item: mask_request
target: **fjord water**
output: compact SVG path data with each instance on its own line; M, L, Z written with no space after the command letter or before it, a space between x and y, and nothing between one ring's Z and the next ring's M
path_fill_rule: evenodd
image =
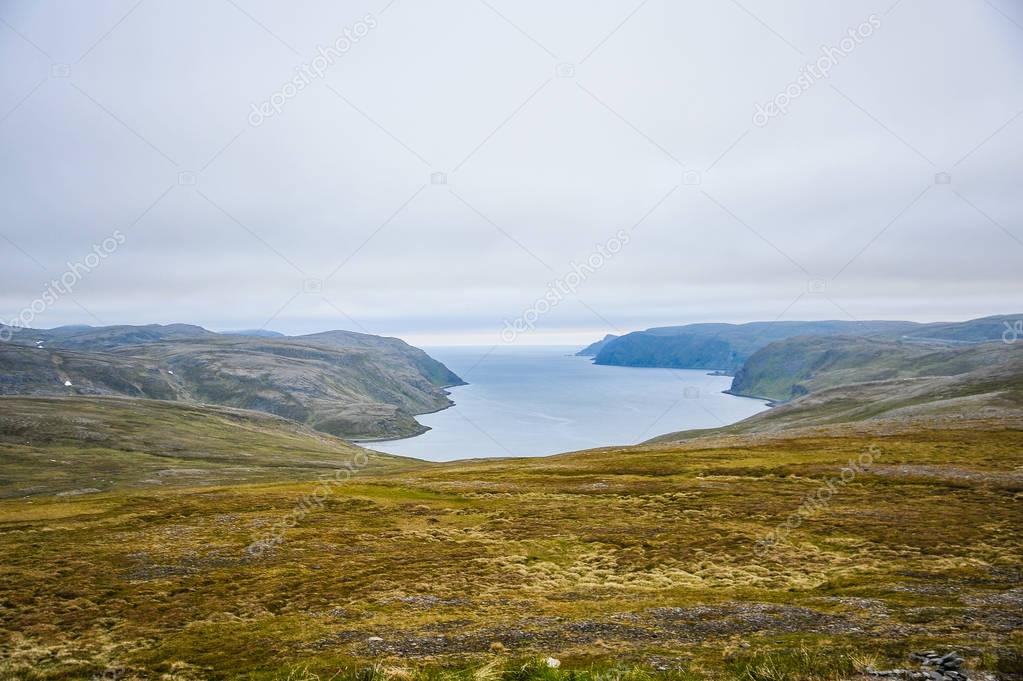
M451 388L451 399L457 404L449 409L417 417L419 422L433 429L422 435L407 439L364 444L375 450L433 461L486 457L539 456L602 446L634 444L671 431L727 425L768 408L764 401L722 394L731 384L731 377L709 376L707 371L603 366L593 365L590 358L574 356L575 347L507 347L424 348L470 384Z

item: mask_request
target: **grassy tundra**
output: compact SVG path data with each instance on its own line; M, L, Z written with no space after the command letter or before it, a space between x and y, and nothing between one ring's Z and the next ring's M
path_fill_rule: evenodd
M1023 624L1023 431L996 420L919 428L831 428L762 435L731 435L530 459L430 464L365 452L339 440L268 416L160 402L5 398L0 401L0 450L4 463L0 505L0 679L412 679L642 679L648 676L759 681L852 678L871 665L906 667L910 651L955 649L966 657L970 675L988 670L1005 679L1019 673Z

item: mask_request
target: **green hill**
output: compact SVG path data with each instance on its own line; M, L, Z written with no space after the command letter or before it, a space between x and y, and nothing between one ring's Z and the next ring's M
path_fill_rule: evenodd
M784 432L810 428L842 433L886 429L902 432L920 428L949 427L993 418L1014 428L1023 427L1023 344L988 343L965 346L934 345L855 338L802 337L774 343L754 354L734 377L731 393L775 399L775 407L742 421L717 429L671 433L654 438L654 442L682 441L709 436L741 436Z
M782 402L814 392L838 386L875 381L961 375L981 369L989 370L998 366L1017 364L1022 356L1020 348L1000 343L966 346L941 346L866 338L834 337L798 337L773 343L753 354L735 375L730 392L734 394L761 397Z
M116 490L148 490L290 480L308 480L356 462L361 473L371 474L419 465L415 460L367 451L345 441L270 415L235 409L161 401L108 397L0 397L0 498L52 495L74 496Z

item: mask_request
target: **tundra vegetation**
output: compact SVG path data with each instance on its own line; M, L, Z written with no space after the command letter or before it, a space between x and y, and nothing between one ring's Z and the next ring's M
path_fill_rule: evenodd
M4 499L0 504L2 678L83 679L113 675L124 679L645 678L839 679L857 675L868 665L903 667L914 650L957 650L972 672L1018 673L1023 607L1023 435L1016 424L981 420L946 428L893 426L872 435L843 426L753 436L729 435L532 459L427 464L374 454L352 478L331 484L319 504L303 502L323 488L318 478L356 456L344 442L276 420L153 402L124 401L69 417L65 407L44 399L3 398ZM308 508L269 550L252 553L250 544L304 503ZM873 462L834 484L871 447Z

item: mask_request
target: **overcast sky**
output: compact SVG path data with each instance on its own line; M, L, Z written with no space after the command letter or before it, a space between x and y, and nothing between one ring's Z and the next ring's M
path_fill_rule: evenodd
M31 325L191 322L217 330L263 326L289 333L345 328L402 337L422 345L500 342L506 323L525 318L517 343L583 343L605 334L687 322L837 318L959 319L1023 310L1023 6L1010 0L719 0L380 0L313 3L263 0L97 0L84 3L0 1L0 310L5 323L36 303ZM40 298L73 264L71 293Z

